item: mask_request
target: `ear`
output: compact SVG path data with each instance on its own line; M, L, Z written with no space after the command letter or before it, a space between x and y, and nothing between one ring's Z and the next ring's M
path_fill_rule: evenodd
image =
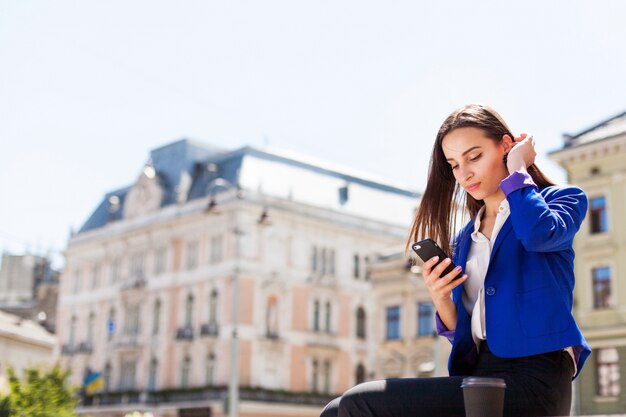
M515 144L514 140L508 135L506 134L504 135L503 135L501 144L502 144L504 152L507 153L510 151Z

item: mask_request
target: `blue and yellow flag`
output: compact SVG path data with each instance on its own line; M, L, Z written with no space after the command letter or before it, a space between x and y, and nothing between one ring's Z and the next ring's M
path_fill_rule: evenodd
M89 371L85 377L83 385L87 395L92 395L103 388L104 388L104 378L101 372L93 372Z

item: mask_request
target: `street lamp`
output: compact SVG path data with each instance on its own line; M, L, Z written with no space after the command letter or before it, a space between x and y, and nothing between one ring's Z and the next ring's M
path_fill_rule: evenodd
M240 258L240 237L244 232L239 228L238 213L238 207L235 207L234 216L234 226L233 230L235 237L234 266L233 279L232 314L232 328L230 354L230 373L228 389L228 417L238 417L239 395L239 342L238 335L239 313L239 280L240 268L239 264ZM214 192L218 188L233 189L237 190L236 198L243 199L243 194L239 186L223 178L215 178L207 185L207 191L209 194L209 202L206 211L210 214L220 214L216 209L217 203Z

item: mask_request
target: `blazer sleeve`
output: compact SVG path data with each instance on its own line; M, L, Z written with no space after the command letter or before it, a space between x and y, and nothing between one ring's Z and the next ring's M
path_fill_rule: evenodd
M500 185L505 194L510 206L510 216L515 234L527 251L542 252L548 252L562 250L569 247L585 216L588 204L586 195L582 189L572 186L562 187L552 186L540 191L528 173L515 172L502 181Z

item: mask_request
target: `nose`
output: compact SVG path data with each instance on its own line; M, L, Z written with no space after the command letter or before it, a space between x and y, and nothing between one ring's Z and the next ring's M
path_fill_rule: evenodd
M472 173L470 169L468 169L467 165L459 165L458 170L458 174L463 184L466 184L473 176L473 171Z

